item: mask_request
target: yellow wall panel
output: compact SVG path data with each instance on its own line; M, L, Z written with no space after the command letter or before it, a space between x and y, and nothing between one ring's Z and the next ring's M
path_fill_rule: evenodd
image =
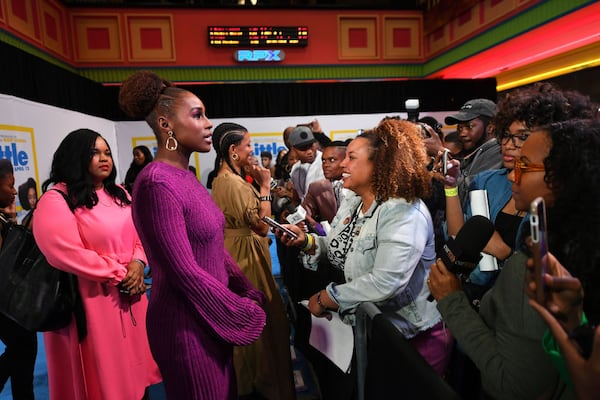
M379 57L378 53L377 24L378 20L377 16L354 16L338 16L339 58L343 60L352 59L376 59ZM365 41L364 46L357 46L352 40L353 30L356 32L365 32Z
M410 60L421 59L423 56L422 28L423 22L421 14L413 17L402 18L385 16L383 24L383 57L386 59L405 59Z
M145 15L135 14L135 15L125 15L127 25L128 49L129 60L134 62L139 61L176 61L173 28L173 19L171 15Z
M15 30L31 39L39 42L39 38L36 32L36 20L34 12L33 0L6 0L6 13L8 25Z
M74 33L73 37L75 53L74 57L76 61L83 62L109 62L123 61L122 48L120 40L121 36L121 32L118 14L72 14L72 24Z

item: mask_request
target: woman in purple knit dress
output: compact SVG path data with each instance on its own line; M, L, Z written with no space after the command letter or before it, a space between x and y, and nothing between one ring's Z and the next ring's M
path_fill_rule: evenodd
M155 160L144 168L135 181L133 203L133 219L153 271L153 287L147 315L147 328L151 350L162 374L168 399L178 400L209 399L237 399L235 375L232 362L233 346L249 345L260 336L266 321L265 314L261 307L264 301L264 294L253 287L224 247L224 217L208 192L188 169L189 158L193 151L208 152L211 148L211 132L212 124L206 115L203 103L191 92L178 88L149 71L139 71L125 80L119 94L119 103L124 112L135 118L144 118L155 133L158 149Z

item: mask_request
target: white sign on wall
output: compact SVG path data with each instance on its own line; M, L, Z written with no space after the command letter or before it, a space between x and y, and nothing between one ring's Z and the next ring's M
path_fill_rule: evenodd
M115 157L115 164L117 168L117 182L122 182L133 159L132 148L138 145L145 145L156 155L156 142L152 131L145 121L127 121L117 122L26 100L15 97L0 94L0 158L10 158L15 168L16 188L31 178L35 180L38 193L43 182L48 178L53 155L60 142L71 131L82 128L86 128L99 132L107 141ZM223 122L234 122L246 127L251 135L254 154L259 158L262 151L270 151L275 159L278 151L285 148L281 132L287 127L310 122L317 118L323 131L333 140L342 140L355 137L360 129L372 128L385 116L398 115L405 119L407 114L391 111L387 113L372 114L326 115L286 117L213 119L213 128ZM190 159L190 165L195 167L198 178L205 184L208 174L214 167L215 154L214 150L208 153L193 153ZM423 113L421 117L428 115L441 121L452 112ZM19 201L16 208L22 217L25 211Z

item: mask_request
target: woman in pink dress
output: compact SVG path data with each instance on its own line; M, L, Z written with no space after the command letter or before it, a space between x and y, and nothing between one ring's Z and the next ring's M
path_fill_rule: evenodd
M160 372L151 355L146 334L146 319L147 303L143 274L146 258L131 217L130 198L123 188L115 184L116 173L109 145L99 133L86 129L80 129L67 134L54 155L49 179L42 186L45 193L38 202L33 223L35 240L52 266L76 274L85 314L87 335L79 337L75 319L65 328L44 334L47 358L50 398L60 400L133 400L145 398L149 385L161 382ZM69 205L59 191L67 194Z

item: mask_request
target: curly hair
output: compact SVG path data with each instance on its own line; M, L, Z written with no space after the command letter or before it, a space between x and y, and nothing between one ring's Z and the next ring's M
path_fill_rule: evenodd
M600 150L600 120L570 120L551 124L544 128L552 142L552 147L544 162L546 171L545 179L555 198L554 204L547 209L549 240L549 249L570 272L581 280L585 292L584 309L590 320L600 322L600 253L598 249L598 237L600 237L600 209L598 201L600 200Z
M590 97L575 90L562 91L569 102L569 119L595 119L599 117L598 112L600 108L600 105L591 101Z
M410 202L414 201L419 198L428 198L431 191L431 178L426 168L428 161L420 130L414 123L408 121L393 119L385 119L372 130L367 130L356 137L368 139L370 147L370 159L374 163L374 172L372 179L372 186L378 201L385 201L391 198L403 198Z
M63 140L54 154L49 178L42 185L42 191L45 192L51 184L62 182L67 185L67 193L72 208L85 207L91 210L98 202L98 198L92 178L89 172L89 166L93 156L93 151L97 137L102 137L99 133L89 129L79 129L69 133ZM113 169L103 183L105 191L113 197L116 204L121 206L131 204L126 192L123 188L115 184L116 168L113 164ZM107 147L111 148L106 141Z
M145 119L148 124L153 130L160 144L160 129L158 125L158 115L164 115L168 117L173 117L173 107L175 102L184 94L189 93L189 91L176 87L169 81L163 79L151 71L143 70L135 73L126 79L123 83L119 91L119 103L120 107L125 114L133 118L140 119Z
M212 137L213 141L213 146L217 155L214 166L217 171L220 167L222 161L225 161L232 171L237 172L235 168L234 168L230 159L228 150L231 145L239 145L241 142L244 136L248 131L244 126L234 123L226 122L220 124L214 128ZM240 176L244 179L245 174L241 171Z
M508 130L510 125L516 121L522 121L529 130L535 127L539 127L557 121L562 121L568 118L569 114L569 104L568 100L560 90L554 84L543 82L539 82L523 88L516 89L508 93L501 99L497 103L497 113L493 120L496 127L496 133L498 137L502 137Z

